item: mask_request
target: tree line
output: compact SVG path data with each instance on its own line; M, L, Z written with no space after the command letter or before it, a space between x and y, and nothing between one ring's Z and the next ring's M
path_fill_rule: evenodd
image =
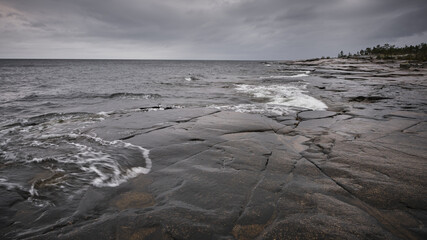
M413 46L413 45L402 47L397 47L394 45L386 44L382 45L378 45L371 48L371 47L366 48L359 51L354 54L350 53L346 54L342 51L338 54L338 58L350 58L355 57L355 58L364 56L373 57L380 59L389 59L410 60L427 61L427 43L423 43Z

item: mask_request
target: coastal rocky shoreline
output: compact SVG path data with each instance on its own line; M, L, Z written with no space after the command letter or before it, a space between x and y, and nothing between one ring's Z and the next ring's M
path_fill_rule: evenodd
M127 113L88 126L85 130L107 141L119 140L149 149L152 168L148 174L141 174L114 188L89 188L66 222L59 220L47 227L21 234L18 238L31 239L423 239L427 238L427 81L426 68L401 69L399 61L374 63L361 59L323 59L314 61L281 62L275 64L290 64L312 69L312 79L307 88L311 95L328 105L328 111L310 111L304 110L283 116L268 116L219 110L214 108L199 108L165 109L161 111L144 111ZM55 218L61 211L60 206L57 211L51 212L36 220L40 222ZM8 238L16 226L10 225L0 233ZM21 221L32 218L29 212L21 211L18 215ZM20 196L11 196L3 205L12 204Z

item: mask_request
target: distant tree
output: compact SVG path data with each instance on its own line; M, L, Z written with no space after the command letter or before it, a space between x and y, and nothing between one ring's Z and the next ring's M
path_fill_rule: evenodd
M414 46L410 45L411 46L406 45L403 47L397 47L393 45L387 43L383 45L378 45L371 48L367 47L364 51L363 49L353 54L349 52L346 56L342 50L338 55L339 58L346 58L344 57L350 58L354 56L367 55L372 55L377 59L393 59L410 60L427 61L427 43L422 43Z

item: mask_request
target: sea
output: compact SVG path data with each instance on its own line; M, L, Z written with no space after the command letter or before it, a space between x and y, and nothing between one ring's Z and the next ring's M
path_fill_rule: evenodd
M169 109L198 108L209 108L269 116L285 116L301 110L326 110L326 104L311 95L308 88L313 68L275 62L245 61L200 61L156 60L0 60L0 189L2 193L18 195L26 199L27 206L21 206L21 209L43 209L60 204L64 204L82 196L88 187L115 187L140 174L148 174L154 163L150 158L149 149L119 140L107 140L83 130L89 125L129 113L144 111L165 111Z

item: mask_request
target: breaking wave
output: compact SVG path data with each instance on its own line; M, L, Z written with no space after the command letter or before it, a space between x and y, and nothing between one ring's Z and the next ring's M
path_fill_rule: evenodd
M0 171L0 187L16 190L26 197L36 206L42 207L53 204L49 199L56 199L61 194L64 198L78 194L90 186L99 187L115 187L141 174L146 174L150 172L152 165L149 149L119 140L109 141L83 131L84 127L109 116L108 113L101 112L97 114L82 113L56 114L47 114L34 117L17 123L4 126L0 129L0 162L3 167Z
M305 94L306 85L297 86L293 85L280 85L258 86L254 85L240 84L242 85L237 85L236 90L240 92L245 93L252 95L256 98L267 99L267 104L276 105L280 105L284 106L291 107L303 108L313 110L323 110L327 109L327 105L315 98Z
M238 84L235 89L239 92L254 97L250 100L254 103L246 104L229 105L219 106L211 106L211 107L222 110L229 110L238 112L249 113L284 115L289 113L297 109L324 110L327 110L327 105L319 100L306 94L306 84L284 85L270 85L266 86L262 85L258 85Z

